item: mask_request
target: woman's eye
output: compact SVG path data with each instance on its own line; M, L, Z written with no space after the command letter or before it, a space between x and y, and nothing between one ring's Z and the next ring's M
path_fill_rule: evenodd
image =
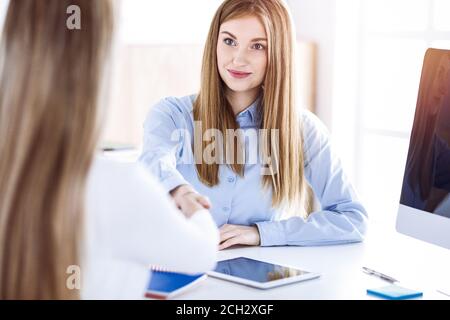
M257 50L263 50L266 48L261 44L257 43L253 45L253 48Z
M224 41L224 43L230 46L234 46L236 44L234 40L230 38L225 38Z

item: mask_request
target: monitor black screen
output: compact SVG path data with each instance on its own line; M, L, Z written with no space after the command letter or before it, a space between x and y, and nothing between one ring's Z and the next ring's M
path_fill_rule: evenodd
M400 203L413 208L447 217L450 217L450 50L428 49L424 59L415 116L412 130L401 195Z

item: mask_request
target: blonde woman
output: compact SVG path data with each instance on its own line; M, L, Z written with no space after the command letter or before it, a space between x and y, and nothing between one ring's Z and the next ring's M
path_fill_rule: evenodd
M98 158L93 162L99 128L97 124L98 100L105 60L109 51L113 20L110 0L15 0L10 2L2 37L0 77L0 299L143 298L148 281L150 264L191 273L206 271L214 266L217 252L218 230L209 214L201 205L188 199L179 204L188 219L179 212L148 172L135 164L118 163L106 158ZM69 30L66 26L67 10L70 5L79 6L81 14L81 30Z
M288 11L282 0L225 0L217 11L211 25L204 52L200 93L180 98L168 97L151 109L145 124L144 148L140 159L178 203L188 198L206 205L212 204L211 213L220 230L221 249L240 244L268 246L283 245L319 245L345 243L361 241L365 232L367 215L345 175L340 162L332 150L327 131L318 118L297 106L294 99L294 33ZM321 206L321 210L305 216L300 215L305 205L305 187L308 182ZM240 160L239 156L252 154L256 148L265 151L256 163L251 161L250 156ZM237 129L242 129L236 144L233 138L227 140L226 133ZM255 132L268 132L255 146Z

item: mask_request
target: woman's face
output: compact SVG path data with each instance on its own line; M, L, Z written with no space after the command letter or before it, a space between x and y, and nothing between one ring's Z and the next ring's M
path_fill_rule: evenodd
M258 18L254 16L246 16L224 22L220 27L217 48L217 58L219 73L222 79L230 90L237 92L248 92L260 87L264 80L266 72L267 62L267 36L264 27Z

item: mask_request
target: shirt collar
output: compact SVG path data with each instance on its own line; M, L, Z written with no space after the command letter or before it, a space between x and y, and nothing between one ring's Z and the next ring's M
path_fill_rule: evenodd
M260 109L261 103L261 96L259 96L252 104L242 111L236 115L236 120L240 122L241 121L252 123L256 123L260 121L261 115L261 107Z

